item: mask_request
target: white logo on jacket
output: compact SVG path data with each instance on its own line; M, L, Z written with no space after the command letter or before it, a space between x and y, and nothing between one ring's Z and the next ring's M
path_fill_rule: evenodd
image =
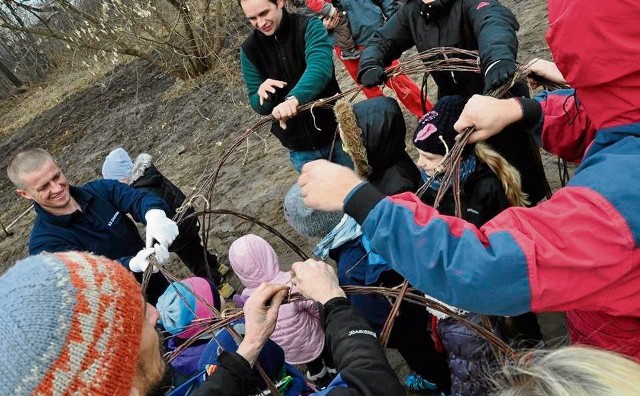
M364 329L360 329L358 330L353 330L349 331L348 336L351 336L359 334L369 335L375 338L377 338L377 336L375 332L368 330Z
M120 214L119 212L116 212L112 217L108 223L108 226L111 227L117 218Z

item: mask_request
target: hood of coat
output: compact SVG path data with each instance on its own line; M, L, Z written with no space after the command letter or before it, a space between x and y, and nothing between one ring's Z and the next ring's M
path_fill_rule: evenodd
M366 152L366 159L369 166L371 176L382 173L398 161L405 152L405 145L406 125L400 107L394 99L383 96L359 102L352 106L336 106L336 117L344 134L361 135L360 144L364 147L347 147L347 151L351 153L362 151ZM351 119L355 119L355 125L352 123ZM355 159L354 163L360 162Z
M290 278L289 274L281 271L277 254L268 242L262 238L256 235L248 234L234 241L230 246L228 255L230 263L235 273L246 288L243 294L248 294L264 282L280 283L285 284Z
M605 2L598 0L571 1L567 0L549 0L548 5L549 28L546 38L556 63L570 85L574 87L591 120L597 129L640 122L640 63L637 59L637 50L640 43L640 28L636 21L640 20L640 8L636 0L624 0L612 2ZM620 19L621 14L626 18Z
M138 187L157 184L161 182L162 176L152 164L152 155L145 153L141 153L136 158L133 164L133 167L129 179L129 184L132 185L134 184Z

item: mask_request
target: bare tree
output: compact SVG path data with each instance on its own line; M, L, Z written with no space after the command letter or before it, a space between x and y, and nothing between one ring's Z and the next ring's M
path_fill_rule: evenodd
M6 77L17 88L22 88L24 84L21 79L16 76L12 71L11 69L6 66L5 65L1 58L0 61L0 73Z
M121 54L141 58L169 73L183 79L198 76L216 67L227 39L234 38L236 33L245 27L235 0L112 0L108 1L92 0L44 0L38 3L21 0L2 0L0 7L4 4L4 12L0 12L0 27L32 37L37 36L62 42L70 49L87 49L93 52L96 58L101 57L116 62Z

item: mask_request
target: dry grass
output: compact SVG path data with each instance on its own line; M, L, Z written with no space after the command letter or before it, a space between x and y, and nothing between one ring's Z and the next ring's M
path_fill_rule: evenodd
M6 138L27 124L42 113L65 101L70 96L85 89L108 73L112 71L115 66L111 64L107 65L94 64L88 67L84 66L77 67L73 70L61 68L47 78L49 82L40 86L33 86L25 93L19 96L0 101L0 139Z

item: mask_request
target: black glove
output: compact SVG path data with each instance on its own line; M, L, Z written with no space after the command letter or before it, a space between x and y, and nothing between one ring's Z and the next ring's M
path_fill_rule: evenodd
M514 73L516 69L516 63L510 60L505 59L495 62L489 69L486 73L484 79L484 84L483 93L486 94L491 91L499 87L512 78Z
M363 85L368 88L378 86L385 82L388 78L387 74L383 68L379 66L373 66L363 71L359 78L359 82Z

